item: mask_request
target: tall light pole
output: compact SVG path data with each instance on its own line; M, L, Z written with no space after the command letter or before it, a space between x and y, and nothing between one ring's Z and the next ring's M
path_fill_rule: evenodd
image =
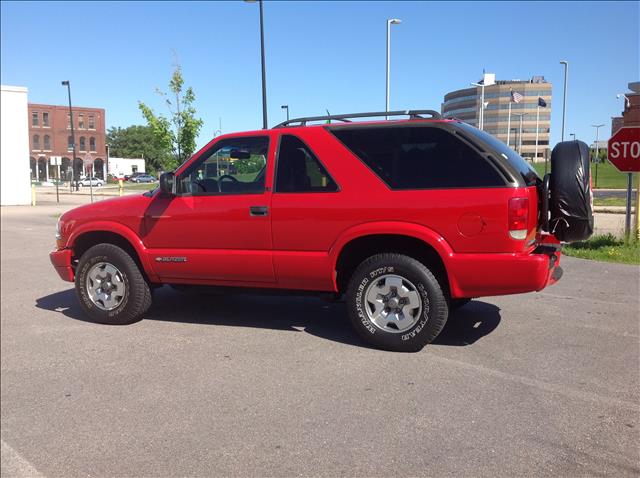
M386 107L385 111L389 112L390 108L390 53L390 33L392 24L400 24L402 20L398 19L387 19L386 38L387 41L386 46ZM386 116L385 119L389 119Z
M519 131L518 150L518 154L522 155L522 133L523 121L523 117L529 113L513 113L514 116L519 116Z
M596 170L595 177L595 183L594 187L597 188L598 178L598 168L599 156L598 158L599 148L598 142L599 138L599 128L604 126L604 124L599 124L597 125L590 125L595 128L596 128L595 151L595 165L596 163L595 170Z
M261 49L262 82L262 95L263 117L263 129L268 129L267 112L266 89L266 80L265 59L264 36L263 13L263 0L258 0L259 5L260 25ZM250 3L255 3L256 0L245 0L245 2Z
M289 120L289 106L287 105L283 105L282 104L281 109L286 109L286 118L288 122Z
M574 133L573 133L568 134L574 138L572 138L575 142L576 138L576 134Z
M75 155L76 157L75 143L74 124L70 88L70 83L67 79L61 82L62 86L67 86L68 94L69 111L70 119L70 123L72 142L72 153L71 168L72 174L70 184L70 191L73 192L73 183L75 179L76 185L76 192L79 188L75 172Z
M568 61L562 60L560 64L564 65L564 79L563 102L562 125L561 137L561 141L564 141L565 124L566 108L567 88L568 66Z
M479 129L483 131L484 121L484 112L485 104L484 97L485 88L484 81L481 83L471 83L471 86L481 87L481 98L479 116Z

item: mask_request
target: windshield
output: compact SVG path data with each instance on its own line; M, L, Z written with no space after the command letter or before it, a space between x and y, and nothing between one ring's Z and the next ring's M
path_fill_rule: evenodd
M533 167L516 152L494 136L465 123L461 122L457 125L465 132L474 136L480 139L493 149L516 170L518 171L528 186L537 184L541 179Z

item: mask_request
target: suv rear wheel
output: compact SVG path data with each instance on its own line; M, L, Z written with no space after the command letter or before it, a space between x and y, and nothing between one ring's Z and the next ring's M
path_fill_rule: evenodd
M77 295L84 311L89 317L97 322L115 325L124 325L139 321L150 306L152 301L150 288L137 265L130 255L122 249L112 244L99 244L87 250L81 257L76 271L75 286Z
M441 284L427 267L417 260L407 256L395 253L385 253L373 256L361 263L350 279L347 295L347 302L351 321L356 330L363 339L377 347L388 350L406 352L416 352L435 339L445 325L448 315L448 306Z

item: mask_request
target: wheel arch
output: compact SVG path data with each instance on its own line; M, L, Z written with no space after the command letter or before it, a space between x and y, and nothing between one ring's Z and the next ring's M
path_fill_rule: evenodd
M92 246L102 243L112 244L120 247L128 253L136 263L141 271L150 282L156 282L159 280L149 262L145 247L140 239L129 229L119 224L104 222L99 222L86 227L82 227L72 233L67 242L67 247L73 250L74 257L78 259Z
M431 269L433 273L440 276L448 294L451 288L447 265L448 259L453 253L451 248L442 236L426 227L410 223L393 223L388 222L365 224L354 228L341 236L330 252L333 266L336 291L343 292L353 271L364 259L378 253L387 252L394 252L404 254L417 259Z

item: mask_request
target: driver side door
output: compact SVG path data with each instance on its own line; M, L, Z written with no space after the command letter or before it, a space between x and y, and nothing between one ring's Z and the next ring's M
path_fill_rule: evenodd
M271 192L270 188L275 145L269 132L260 135L240 136L220 140L176 173L176 195L171 197L156 194L145 214L142 240L150 251L156 272L163 281L224 284L275 282L272 254L271 219L270 214Z

